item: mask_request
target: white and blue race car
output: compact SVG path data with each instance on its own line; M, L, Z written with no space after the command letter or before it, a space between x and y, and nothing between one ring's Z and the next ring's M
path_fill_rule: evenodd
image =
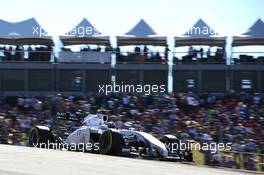
M179 150L173 149L174 144L179 144L179 140L173 135L166 135L159 139L145 132L135 131L133 128L129 129L120 129L116 128L114 123L108 121L108 116L100 113L96 114L81 115L76 113L58 113L55 121L65 121L66 123L70 121L79 122L81 126L75 127L71 127L71 129L66 129L56 122L52 122L49 126L41 126L37 125L32 127L29 134L29 146L55 149L56 148L60 149L65 148L68 150L81 150L87 152L92 152L104 154L133 157L138 157L151 158L163 160L173 160L193 161L192 152L189 150Z

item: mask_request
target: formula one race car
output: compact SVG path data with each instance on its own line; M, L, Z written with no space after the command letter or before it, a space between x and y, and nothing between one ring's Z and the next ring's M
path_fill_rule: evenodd
M103 114L90 114L86 115L74 113L60 113L58 112L55 120L48 126L33 126L29 134L29 146L53 149L63 149L90 152L105 154L122 156L151 158L163 160L175 160L193 161L191 150L185 150L173 149L174 144L179 144L179 140L173 135L166 135L159 139L145 132L135 131L133 128L129 129L117 129L114 123L108 121L108 116ZM77 123L78 126L75 126L71 123ZM67 129L66 126L70 126L70 129ZM64 124L59 123L64 120Z

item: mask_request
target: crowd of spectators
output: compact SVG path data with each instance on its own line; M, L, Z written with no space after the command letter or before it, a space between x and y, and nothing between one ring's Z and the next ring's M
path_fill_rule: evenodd
M260 56L256 58L255 59L252 55L248 55L242 54L244 55L239 55L239 58L238 59L234 59L234 63L237 64L249 64L249 63L253 64L260 63L264 63L264 56Z
M222 48L217 48L215 52L211 54L211 50L210 46L206 52L202 47L200 48L196 48L192 46L190 46L188 50L188 54L184 56L183 55L181 59L175 56L173 60L175 64L194 63L206 63L221 64L225 64L225 50ZM120 48L118 47L116 51L117 59L118 62L147 62L166 63L168 60L168 54L170 50L167 45L165 46L164 51L165 52L156 52L150 51L150 50L146 45L143 47L135 47L133 52L129 52L128 54L120 52ZM178 52L173 53L176 55L177 53Z
M188 50L188 54L182 57L182 59L180 59L176 57L174 59L174 63L178 64L191 63L206 63L221 64L225 64L225 50L222 48L217 48L215 52L213 53L212 54L210 46L206 52L205 52L203 48L196 48L192 46L190 46Z
M157 137L160 137L165 134L173 134L183 140L187 140L191 139L197 142L220 143L232 143L232 151L264 154L264 96L259 94L231 93L223 95L184 93L170 95L148 96L130 95L132 94L123 95L115 94L107 96L97 95L76 97L72 96L64 98L61 94L44 97L0 97L0 143L5 144L26 145L27 134L32 124L43 124L54 118L57 111L70 112L87 112L94 113L99 109L105 109L109 111L110 120L114 122L118 128L133 128L150 133ZM206 164L211 165L224 166L233 168L237 166L233 157L224 156L218 152L216 154L204 153L206 158ZM254 170L258 161L248 156L245 168Z
M137 46L135 47L133 52L125 53L120 51L120 48L118 47L115 52L116 52L117 63L118 62L120 63L125 62L140 63L144 62L155 63L167 63L168 59L168 55L169 51L168 45L165 46L164 52L161 53L158 51L155 52L151 51L146 45L142 48Z
M51 57L52 47L48 46L47 47L45 46L36 47L32 48L31 46L27 47L17 46L3 46L5 47L0 47L0 61L5 61L9 62L16 61L14 62L31 61L39 61L46 62L50 61Z

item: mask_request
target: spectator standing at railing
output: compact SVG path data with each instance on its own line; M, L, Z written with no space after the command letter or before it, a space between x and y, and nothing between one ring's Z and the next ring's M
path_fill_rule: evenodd
M105 51L106 52L112 52L113 50L112 46L106 46Z
M191 46L189 46L188 53L189 56L194 56L194 48Z
M144 47L143 52L144 60L142 61L146 62L148 59L148 52L149 50L145 44Z
M224 50L221 48L217 48L215 55L216 60L217 62L221 62L223 60L224 56Z
M96 49L95 50L95 51L100 52L101 52L101 47L98 45Z
M31 53L33 49L32 48L30 45L27 49L27 52L26 50L28 57L27 55L28 58L27 59L28 61L32 61L32 53Z
M203 53L204 51L202 47L201 47L199 51L200 55L200 58L203 59Z
M149 50L147 46L145 45L144 44L143 53L142 55L147 56Z
M194 51L193 58L196 58L197 59L199 51L198 49L194 48Z
M5 60L7 61L11 61L11 57L12 47L11 46L7 47L9 46L5 47L4 46L4 51L5 49L4 54L6 59Z
M53 50L52 46L47 46L46 51L45 55L46 53L46 61L50 61L51 59L52 52Z
M156 52L154 56L152 57L152 61L155 62L160 62L161 61L161 57L159 53L160 52Z
M3 61L7 61L7 49L5 45L3 48L3 55L2 59Z
M211 55L211 48L209 47L207 51L207 57L208 59Z
M140 55L141 51L140 47L136 46L134 50L134 51L136 55Z
M120 51L121 53L119 45L115 50L116 57L117 61L122 61L121 59L121 55Z
M87 46L87 51L91 51L91 50L90 46Z
M141 51L140 47L136 46L134 51L135 53L135 55L134 59L130 60L133 61L140 62L141 60Z
M166 44L164 53L165 53L164 55L165 57L166 62L168 59L168 55L170 50L168 44Z
M16 47L15 54L15 61L23 61L23 49L21 48L22 47L17 45Z

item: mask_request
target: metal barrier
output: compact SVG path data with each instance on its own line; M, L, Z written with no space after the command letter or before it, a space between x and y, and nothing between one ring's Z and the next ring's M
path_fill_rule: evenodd
M61 51L57 60L58 62L69 63L99 63L103 64L106 63L110 63L111 61L111 53L109 52L103 52L91 51L73 52L65 51Z
M227 151L222 151L221 154L225 157L231 161L234 161L234 168L241 169L257 171L264 171L264 154L253 153L245 152Z

